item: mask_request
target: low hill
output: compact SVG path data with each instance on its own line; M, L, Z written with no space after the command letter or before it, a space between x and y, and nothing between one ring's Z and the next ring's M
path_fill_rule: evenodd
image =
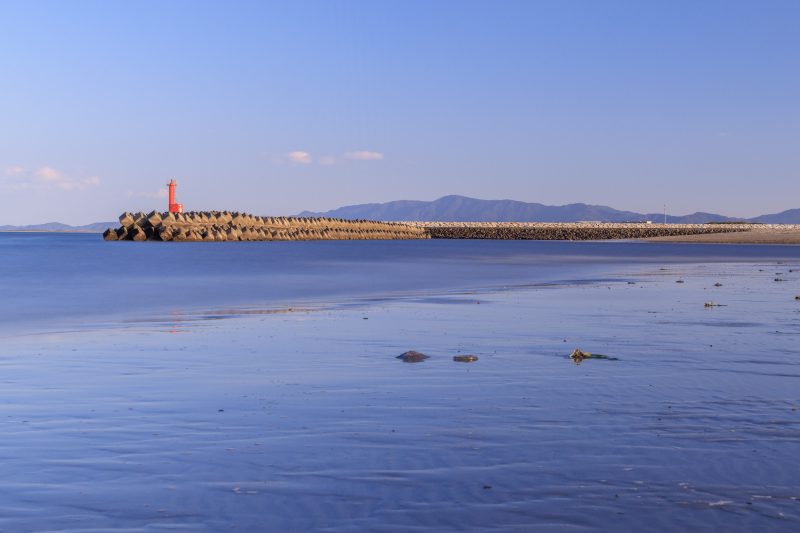
M90 233L101 232L110 227L114 227L119 224L116 222L101 222L89 224L81 226L73 226L57 222L53 222L40 224L19 226L11 225L6 225L0 226L0 231L30 231L53 232L85 232Z
M455 195L450 195L431 201L410 201L406 200L383 203L364 204L347 206L325 212L316 212L304 211L299 216L323 216L350 219L372 219L392 221L404 220L445 221L550 222L598 221L604 222L663 221L663 214L655 213L646 214L617 210L610 207L580 203L556 206L510 200L483 200ZM668 215L667 221L671 223L692 223L725 222L736 220L719 214L700 212L681 216ZM800 212L795 219L800 223Z
M749 221L768 224L795 224L800 223L800 209L791 209L779 213L764 215L753 218Z
M309 217L320 216L347 219L365 219L389 221L515 222L577 222L582 221L621 222L664 221L664 213L641 213L619 210L607 206L578 203L556 206L510 200L484 200L455 195L448 195L433 201L400 200L391 202L350 205L323 212L302 211L298 216ZM748 222L770 224L800 224L800 209L791 209L779 213L762 215L748 219L734 218L714 213L698 212L686 215L667 215L667 222L679 224L696 224L714 222ZM51 231L74 232L101 232L110 227L115 227L119 224L115 221L75 226L54 222L24 226L0 225L0 231Z

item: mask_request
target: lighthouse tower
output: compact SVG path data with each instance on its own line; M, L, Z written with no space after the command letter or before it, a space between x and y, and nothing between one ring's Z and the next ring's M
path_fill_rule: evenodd
M169 212L174 213L183 213L183 205L175 202L175 191L177 184L172 178L168 184L169 191Z

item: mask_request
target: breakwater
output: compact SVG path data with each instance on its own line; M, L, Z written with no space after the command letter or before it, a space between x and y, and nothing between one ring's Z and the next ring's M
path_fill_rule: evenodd
M165 213L155 211L148 213L124 213L119 217L120 227L107 229L103 235L106 240L159 241L274 241L329 240L473 239L518 240L584 240L639 239L737 233L742 232L767 234L771 232L793 229L800 230L800 226L761 224L665 224L585 222L569 223L521 222L389 222L340 219L321 217L262 217L243 213L223 211L179 213Z
M751 231L755 228L766 228L766 225L743 224L669 224L581 222L575 223L509 222L404 222L404 224L424 228L433 239L489 239L512 240L588 240L631 239Z
M424 239L431 238L424 228L393 222L382 222L363 220L349 220L329 218L285 217L261 217L245 213L222 211L175 213L153 211L149 213L124 213L119 217L120 227L107 229L103 234L104 240L159 241L196 242L203 241L287 241L310 240L373 240Z

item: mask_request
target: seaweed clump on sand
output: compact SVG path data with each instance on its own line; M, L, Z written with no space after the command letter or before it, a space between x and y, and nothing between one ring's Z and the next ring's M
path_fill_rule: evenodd
M619 358L607 356L602 354L595 354L581 350L580 348L576 348L571 354L570 357L576 364L580 364L582 362L587 359L597 359L612 360L616 361Z

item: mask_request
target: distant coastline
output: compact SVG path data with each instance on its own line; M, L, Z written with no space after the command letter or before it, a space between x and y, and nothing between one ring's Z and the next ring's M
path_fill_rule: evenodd
M322 212L303 211L294 217L332 218L350 220L368 220L390 222L409 222L508 223L578 223L584 221L612 223L697 224L723 223L740 224L800 224L800 208L748 218L732 217L714 213L698 212L685 215L678 215L659 213L642 213L618 210L607 206L578 203L556 206L510 200L485 200L450 194L433 201L416 201L406 200L345 206ZM114 221L75 226L56 222L27 225L0 225L0 231L101 233L107 228L118 224Z
M99 222L78 226L74 226L57 222L51 222L47 223L26 225L4 225L0 226L0 232L55 232L78 233L101 233L105 229L117 222Z
M620 223L625 222L644 222L680 224L702 224L720 222L778 224L800 224L800 209L791 209L778 213L762 215L750 218L732 217L714 213L698 212L685 215L677 215L658 213L642 213L619 210L607 206L578 203L556 206L510 200L485 200L450 194L433 201L422 201L406 200L345 206L324 212L305 211L297 215L303 217L323 217L393 221L499 222L577 222L584 221Z
M0 229L0 233L70 233L91 234L102 233L102 231L90 229L63 229L59 230L45 229Z

